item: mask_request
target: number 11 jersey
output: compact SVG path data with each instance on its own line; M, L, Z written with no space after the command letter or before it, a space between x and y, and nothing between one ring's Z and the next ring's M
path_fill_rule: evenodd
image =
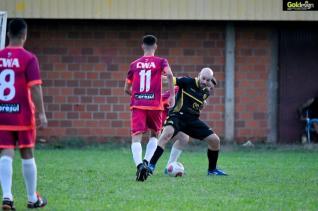
M169 65L166 59L154 56L144 56L131 63L128 73L126 81L132 84L132 91L130 107L131 109L136 108L146 110L163 110L163 105L161 97L162 87L162 80L161 76L166 74L164 71L167 66Z
M30 90L31 86L40 84L42 83L40 77L39 64L36 56L23 48L14 48L8 47L0 51L0 130L11 131L18 131L34 129L35 127L35 119L34 115L35 109L31 96Z

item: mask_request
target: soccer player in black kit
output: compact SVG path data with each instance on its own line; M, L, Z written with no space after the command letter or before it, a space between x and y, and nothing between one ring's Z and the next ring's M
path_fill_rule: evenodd
M154 154L151 159L148 167L151 174L154 170L157 162L163 153L166 143L180 131L181 131L193 138L206 141L208 144L207 156L209 161L208 171L208 175L216 175L223 176L228 174L217 168L217 163L220 147L220 139L204 122L199 119L201 110L210 94L216 84L212 69L208 68L203 68L200 72L197 78L184 77L174 78L174 84L180 87L176 97L176 102L174 107L170 110L168 119L166 120L162 134L160 136L158 145Z

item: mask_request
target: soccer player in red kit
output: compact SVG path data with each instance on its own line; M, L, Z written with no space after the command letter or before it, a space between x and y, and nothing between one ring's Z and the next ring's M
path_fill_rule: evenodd
M166 59L154 56L157 46L157 38L152 35L147 35L143 37L142 44L142 48L144 52L144 56L143 56L131 63L125 83L125 92L131 96L131 101L130 105L131 111L131 129L132 143L131 148L135 164L137 168L136 179L138 181L144 181L148 175L148 163L154 152L157 146L157 142L158 140L156 136L151 137L147 145L144 160L142 160L142 148L141 144L142 134L150 129L152 134L158 135L162 127L162 116L161 114L164 109L161 95L162 91L162 74L167 77L170 94L169 101L170 107L174 106L175 94L173 84L173 75Z
M35 115L35 109L37 109L40 123L39 127L43 128L47 127L47 120L44 109L39 68L39 64L36 56L23 48L27 35L27 25L25 21L21 19L12 19L9 24L8 29L9 45L4 49L0 51L0 150L1 154L0 161L0 181L3 195L2 210L15 210L13 202L13 196L11 191L13 170L12 165L14 153L14 149L16 145L19 147L22 160L22 171L25 183L28 199L27 208L36 208L43 207L47 204L47 200L43 198L36 192L37 176L37 170L34 158L33 151L35 143L36 134Z

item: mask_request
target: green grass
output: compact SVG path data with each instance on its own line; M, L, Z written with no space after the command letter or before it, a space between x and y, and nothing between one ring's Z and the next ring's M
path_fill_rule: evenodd
M219 166L231 175L227 177L206 176L207 162L205 149L199 147L196 151L185 151L179 160L184 164L186 171L186 176L179 178L174 178L163 175L163 171L169 152L165 152L158 164L155 174L143 183L135 181L135 169L129 147L123 148L102 148L62 150L45 149L37 150L36 155L38 170L38 190L50 200L46 210L179 210L311 210L318 210L318 151L302 150L280 150L274 149L238 150L226 151L220 154ZM14 165L14 180L13 189L17 210L23 210L26 205L26 195L21 170L21 163L17 155Z

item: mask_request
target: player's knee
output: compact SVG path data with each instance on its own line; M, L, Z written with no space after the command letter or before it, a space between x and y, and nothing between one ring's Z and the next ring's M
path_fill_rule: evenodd
M14 157L14 150L12 149L2 149L0 152L1 152L0 155L0 157L5 156L9 157L13 159Z
M161 134L161 135L159 140L160 144L165 144L171 139L173 135L173 131L167 130L165 131Z
M165 132L167 133L162 134L162 140L166 142L167 142L172 138L173 134L174 133L169 132Z
M20 150L21 158L24 159L32 159L34 157L33 154L33 149L31 148L21 148Z
M178 140L179 139L181 143L182 141L182 144L187 144L189 141L189 136L183 133L179 134Z
M214 134L210 135L210 136L206 138L209 145L209 148L213 150L219 150L220 148L220 138L215 134Z

